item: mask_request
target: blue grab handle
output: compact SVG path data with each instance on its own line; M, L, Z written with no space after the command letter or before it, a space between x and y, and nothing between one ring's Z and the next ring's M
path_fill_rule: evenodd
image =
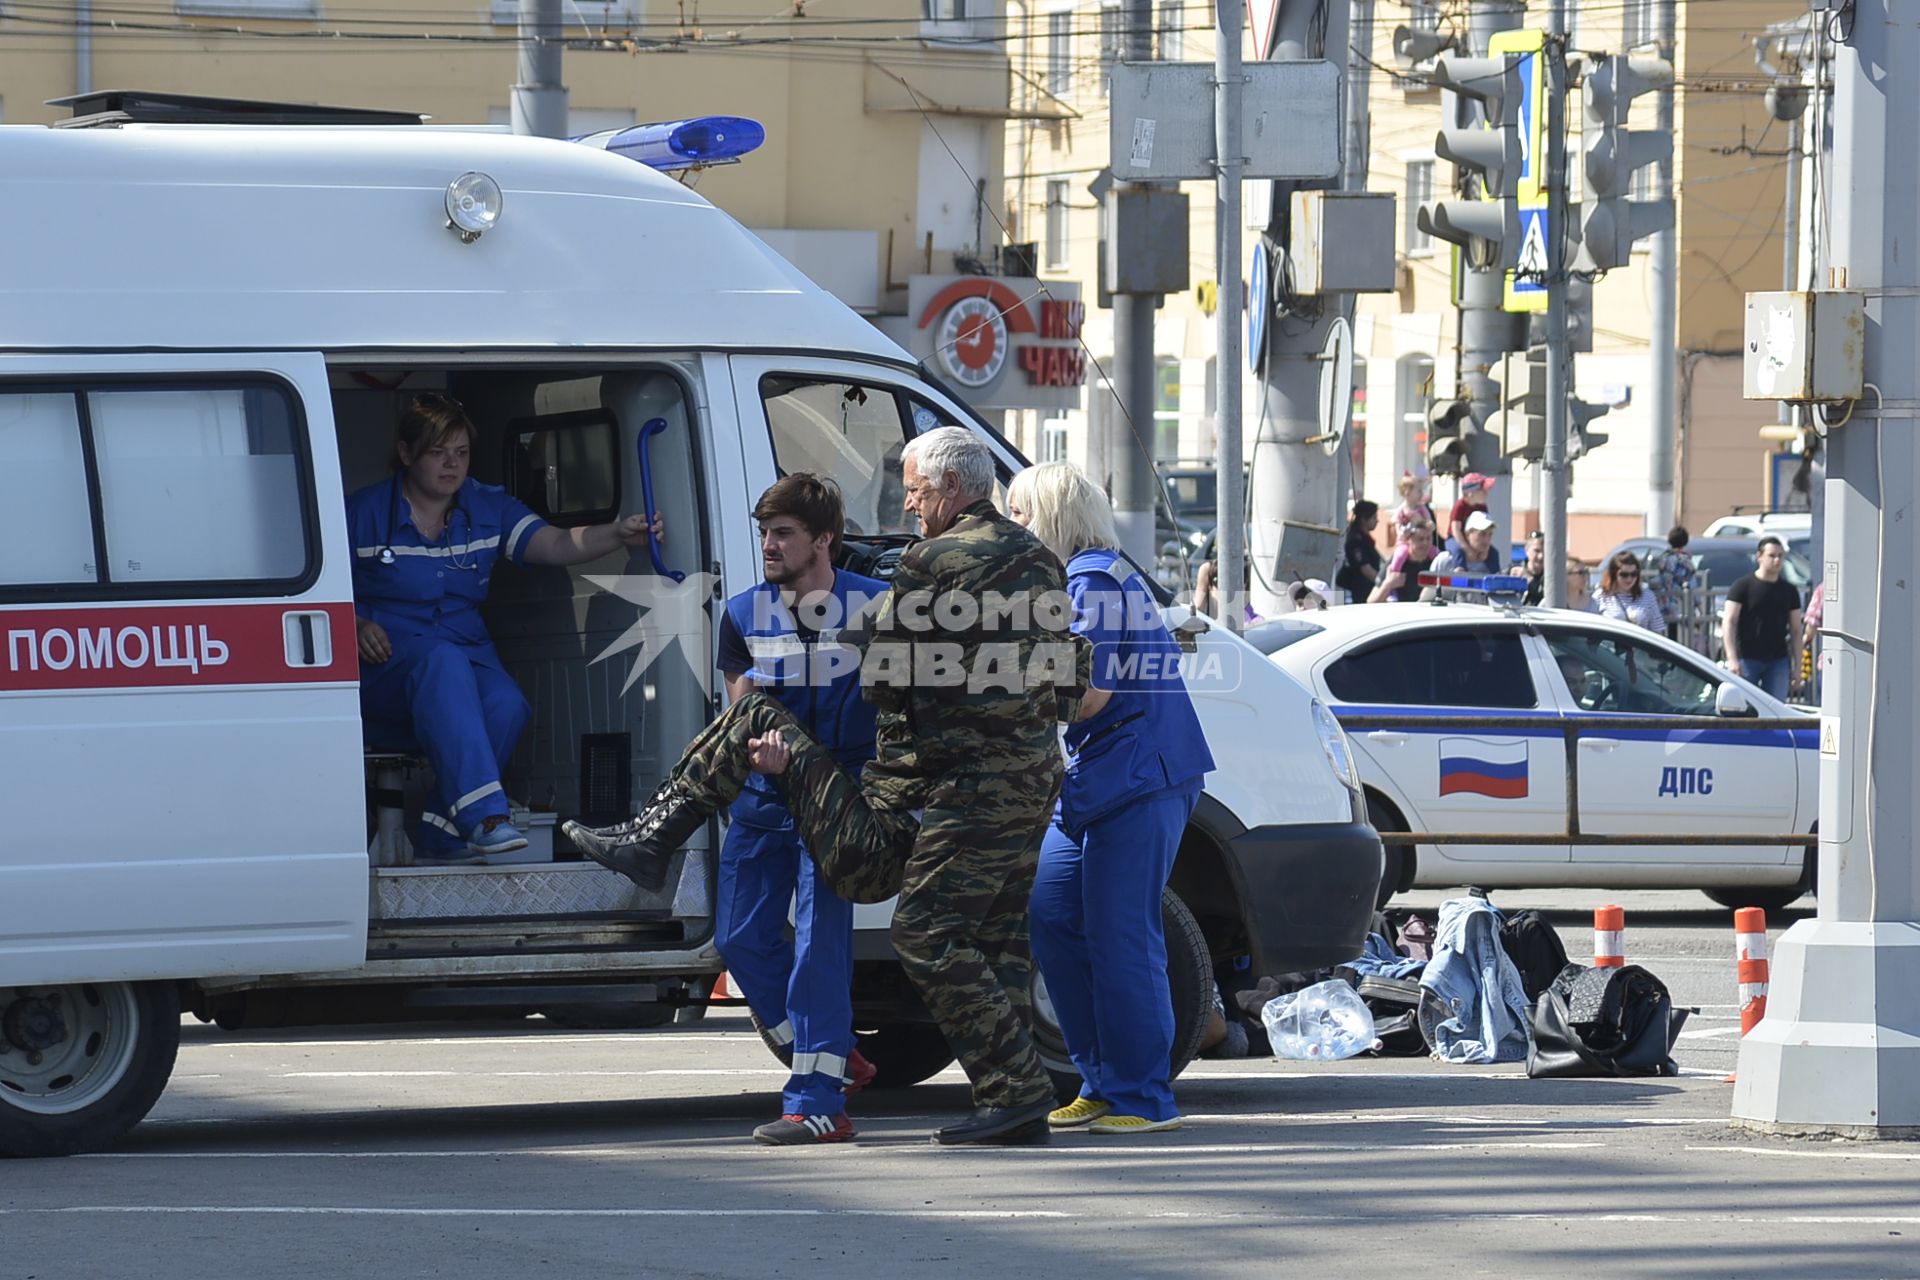
M664 418L653 418L645 423L639 433L637 444L644 512L650 530L657 515L657 509L654 496L648 444L651 437L667 430L668 424ZM687 576L684 572L671 569L664 562L658 541L650 535L647 544L653 567L657 573L677 583L683 582Z

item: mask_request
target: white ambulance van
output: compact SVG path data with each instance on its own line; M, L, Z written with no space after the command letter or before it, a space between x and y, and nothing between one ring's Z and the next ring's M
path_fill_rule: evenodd
M669 536L658 568L642 552L572 569L501 567L488 604L489 630L534 712L504 781L528 828L626 817L721 704L711 625L720 601L760 579L753 501L784 470L829 473L845 492L854 562L882 572L906 542L897 459L913 433L954 422L984 433L1008 477L1025 461L886 338L688 188L627 158L573 143L282 111L274 124L235 124L207 102L96 95L66 127L0 127L0 788L0 1155L61 1154L109 1145L146 1115L169 1078L184 1013L233 1028L409 1018L460 1011L701 1008L722 965L711 943L716 829L696 841L663 893L649 894L561 847L511 867L413 867L400 829L403 809L419 805L424 764L363 748L351 578L344 494L384 477L398 411L422 390L456 395L478 424L474 470L559 525L593 523L643 507L643 450ZM1303 687L1218 628L1196 640L1214 675L1197 699L1219 765L1182 844L1168 905L1183 1062L1198 1039L1212 961L1243 956L1260 973L1335 963L1360 949L1383 863L1341 732ZM884 907L862 910L856 1004L863 1049L893 1085L925 1079L952 1058L887 950ZM1070 1071L1041 991L1037 1004L1052 1065Z

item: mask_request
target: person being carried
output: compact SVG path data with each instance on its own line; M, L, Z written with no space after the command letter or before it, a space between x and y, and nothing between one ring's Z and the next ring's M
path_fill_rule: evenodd
M661 524L636 514L599 526L564 529L551 526L503 488L479 483L468 475L476 432L463 407L447 395L425 394L414 399L399 420L392 477L358 491L347 499L347 525L354 552L353 576L362 715L369 748L424 754L434 770L434 784L413 839L416 863L471 863L526 848L528 841L511 823L501 776L529 717L530 707L499 659L480 614L494 567L503 555L522 565L564 566L584 563L661 536Z
M1074 611L1073 629L1092 645L1091 679L1076 721L1064 734L1068 769L1041 851L1032 900L1032 947L1082 1085L1078 1098L1048 1116L1052 1128L1087 1128L1094 1133L1149 1133L1181 1127L1169 1079L1174 1030L1161 902L1183 834L1213 760L1178 666L1179 648L1163 622L1154 596L1117 549L1119 541L1108 499L1080 471L1066 463L1047 463L1019 473L1008 490L1009 515L1032 532L1065 564Z
M833 1143L856 1137L845 1101L876 1074L855 1048L851 1006L853 906L821 881L788 809L771 780L755 774L734 803L719 860L714 941L767 1044L791 1067L779 1118L753 1130L755 1140L770 1145ZM764 582L729 599L719 625L718 664L731 702L760 689L781 703L843 769L856 776L874 752L874 709L860 694L858 656L838 644L835 635L886 593L885 582L834 568L844 528L843 500L831 482L806 472L782 477L761 495L752 513L759 526ZM791 904L794 936L787 937Z
M863 644L863 689L876 708L876 755L856 781L774 698L756 690L739 699L697 736L637 817L599 830L569 822L563 829L588 856L648 887L663 886L672 854L718 811L736 800L752 772L772 777L824 882L855 903L898 897L890 933L895 952L973 1083L974 1114L935 1133L936 1143L1038 1144L1047 1142L1053 1085L1029 1035L1031 976L1027 915L1038 852L1063 774L1056 723L1075 718L1084 681L1084 646L1073 641L1062 567L1041 542L993 507L994 459L986 444L961 427L946 427L913 438L902 457L906 510L918 516L926 538L907 548Z
M1473 471L1461 477L1458 496L1451 510L1443 549L1458 552L1462 543L1467 520L1474 511L1485 511L1497 478Z

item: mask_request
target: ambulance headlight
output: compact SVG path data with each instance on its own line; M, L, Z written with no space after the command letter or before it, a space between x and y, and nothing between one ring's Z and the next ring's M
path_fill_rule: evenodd
M463 243L471 243L499 222L503 204L503 194L496 181L484 173L468 171L450 182L446 190L445 205L449 227L457 232Z
M1315 697L1311 704L1311 712L1316 732L1329 763L1334 772L1356 797L1362 794L1362 790L1356 764L1344 730L1324 703Z

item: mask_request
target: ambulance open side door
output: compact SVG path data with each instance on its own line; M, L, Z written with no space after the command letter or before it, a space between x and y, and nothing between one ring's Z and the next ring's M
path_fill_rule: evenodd
M367 841L351 566L326 369L318 354L0 355L0 756L6 763L7 822L0 831L0 985L96 983L339 970L365 962L368 900Z

